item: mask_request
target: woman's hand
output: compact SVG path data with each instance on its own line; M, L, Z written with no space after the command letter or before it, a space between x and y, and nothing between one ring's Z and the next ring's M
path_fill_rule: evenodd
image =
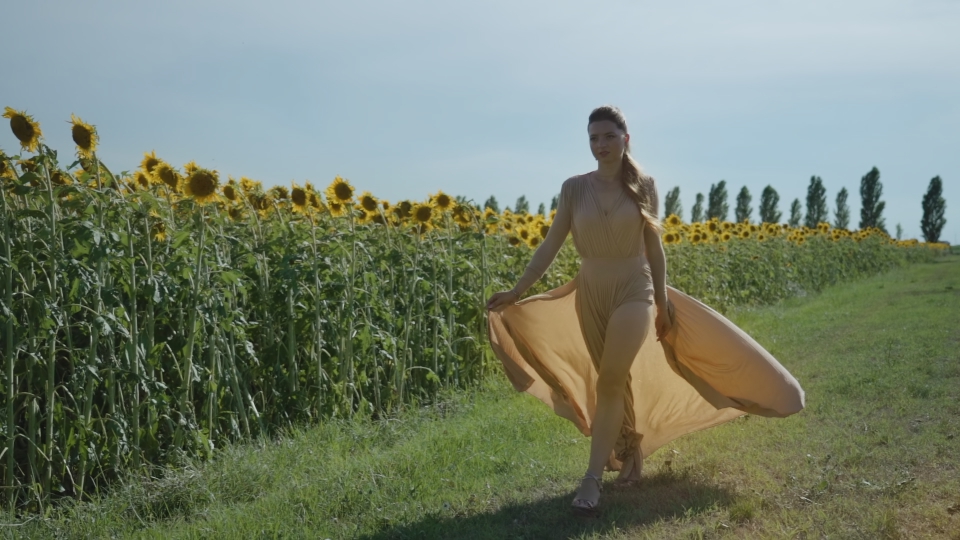
M492 295L486 304L487 310L497 310L509 304L517 302L521 295L511 288L511 290L498 292Z
M673 304L669 300L665 300L662 302L657 302L657 313L655 319L655 326L657 338L657 341L661 341L669 332L675 322L675 314Z

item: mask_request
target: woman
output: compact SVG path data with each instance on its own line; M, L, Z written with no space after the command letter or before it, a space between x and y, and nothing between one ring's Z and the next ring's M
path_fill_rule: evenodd
M745 412L783 418L804 408L804 393L795 378L755 341L721 315L696 300L666 285L666 261L660 237L661 228L657 215L659 203L654 179L643 173L630 155L630 137L623 114L616 107L604 106L593 110L588 119L589 146L598 164L597 170L564 181L554 222L514 288L493 294L487 302L490 343L515 388L538 397L592 438L589 464L572 505L576 513L596 515L604 467L620 471L618 482L632 483L640 478L643 458L674 438L736 418ZM577 277L559 288L520 301L520 296L546 272L570 232L582 261Z

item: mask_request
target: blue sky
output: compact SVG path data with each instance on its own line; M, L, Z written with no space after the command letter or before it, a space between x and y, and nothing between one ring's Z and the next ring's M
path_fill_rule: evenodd
M66 154L72 151L67 122L72 112L99 127L102 159L115 170L134 169L149 149L176 165L192 160L228 175L244 175L272 184L308 180L325 187L336 174L388 200L420 199L439 189L482 201L492 194L505 206L524 193L535 204L549 201L565 178L595 168L586 138L586 119L592 107L609 102L622 107L629 121L635 157L657 179L661 194L678 185L687 220L696 194L725 178L731 200L744 184L753 194L755 208L767 183L778 189L784 214L793 198L804 198L811 175L822 176L831 206L839 188L848 188L854 225L859 221L859 179L874 166L880 168L889 231L901 222L905 237L920 237L921 197L933 175L941 175L948 206L944 240L960 243L960 2L949 0L830 0L620 1L512 1L238 2L17 2L5 7L0 47L5 53L0 105L26 110L41 122L49 144ZM12 133L2 129L0 146L9 152L18 148Z

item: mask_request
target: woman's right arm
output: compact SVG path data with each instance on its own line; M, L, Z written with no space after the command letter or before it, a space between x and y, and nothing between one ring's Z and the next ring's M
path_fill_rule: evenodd
M517 301L527 289L543 276L557 255L570 231L571 225L571 219L568 201L563 200L568 196L567 182L562 188L556 213L544 240L537 249L514 288L509 291L495 293L487 303L487 309L496 309L500 307Z

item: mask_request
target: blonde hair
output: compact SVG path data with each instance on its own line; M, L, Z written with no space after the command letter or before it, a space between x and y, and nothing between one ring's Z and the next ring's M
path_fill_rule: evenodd
M623 155L620 176L621 181L639 209L644 220L659 233L663 230L662 225L657 216L657 204L654 200L656 191L655 181L653 177L643 172L638 163L631 156L628 140ZM625 133L629 133L624 115L619 108L609 105L605 105L592 110L588 120L588 125L594 122L607 120L612 122Z

